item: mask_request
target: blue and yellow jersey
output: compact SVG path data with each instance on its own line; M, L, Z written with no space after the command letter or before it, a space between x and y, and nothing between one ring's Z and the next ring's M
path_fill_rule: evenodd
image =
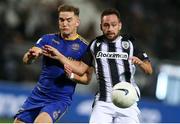
M41 103L41 104L54 101L63 100L68 104L70 104L72 100L72 96L75 90L76 83L66 77L64 70L64 66L58 61L45 56L43 56L42 63L42 69L37 85L32 92L30 101L38 104ZM55 48L65 56L73 60L81 60L81 59L85 53L88 46L88 42L85 40L79 35L72 39L68 39L66 40L62 38L59 34L47 34L40 38L35 45L37 47L41 48L45 45L49 45Z

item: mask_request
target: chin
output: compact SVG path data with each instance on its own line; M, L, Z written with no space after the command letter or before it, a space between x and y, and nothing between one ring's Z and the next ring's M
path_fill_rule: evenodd
M71 33L67 32L62 32L63 35L69 35Z
M111 41L112 41L116 39L117 37L118 36L114 37L116 36L110 36L106 38Z

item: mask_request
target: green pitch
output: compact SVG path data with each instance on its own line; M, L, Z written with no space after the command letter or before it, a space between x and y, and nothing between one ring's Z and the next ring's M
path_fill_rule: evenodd
M11 118L0 118L0 123L13 123L13 119Z

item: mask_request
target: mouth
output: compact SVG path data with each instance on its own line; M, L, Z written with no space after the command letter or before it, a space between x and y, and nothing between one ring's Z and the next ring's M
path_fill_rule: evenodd
M70 30L67 28L62 28L61 31L64 32L68 32Z
M114 40L116 38L116 34L114 33L107 33L106 35L107 39L112 40Z
M68 28L62 28L62 30L68 30Z
M112 37L116 34L112 33L108 33L107 35L108 37Z

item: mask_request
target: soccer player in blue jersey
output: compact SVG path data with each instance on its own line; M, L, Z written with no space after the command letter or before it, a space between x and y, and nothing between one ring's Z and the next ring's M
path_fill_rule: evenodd
M64 66L56 60L43 55L42 64L42 70L38 81L35 87L32 91L30 95L24 103L18 112L15 116L14 123L51 123L55 122L66 112L67 108L71 105L72 99L72 95L74 94L76 83L68 78L65 74L64 70ZM41 37L32 48L30 48L23 58L23 61L26 65L31 63L42 55L42 49L47 45L51 46L55 48L65 56L72 60L80 60L86 51L88 42L79 35L77 33L77 29L80 23L79 16L79 9L73 6L67 5L63 5L58 8L59 18L58 17L59 23L59 28L60 32L52 34L47 34ZM81 83L83 83L83 79L82 77Z

